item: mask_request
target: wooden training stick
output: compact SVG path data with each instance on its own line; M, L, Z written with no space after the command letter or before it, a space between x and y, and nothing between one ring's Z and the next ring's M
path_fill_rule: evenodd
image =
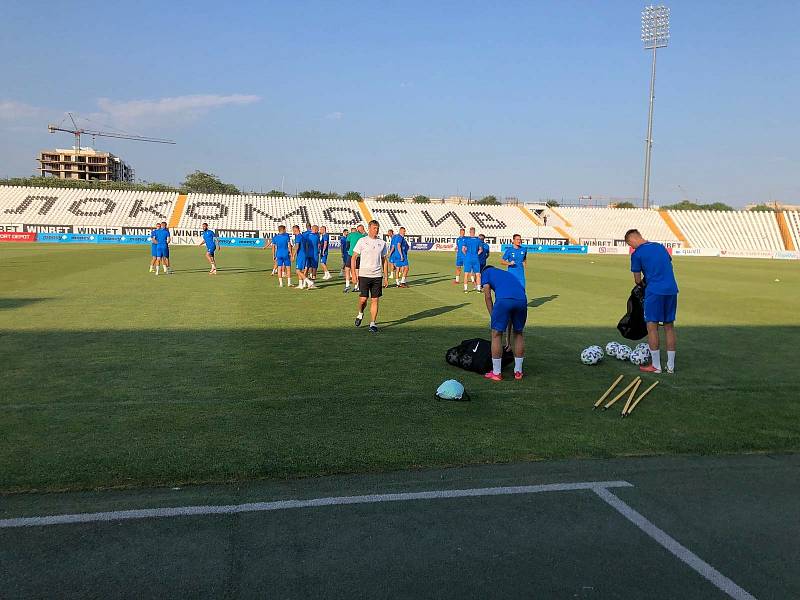
M625 376L621 374L612 384L607 390L595 403L593 407L593 410L600 406L602 403L609 395L612 391Z
M651 390L657 386L660 381L657 380L649 387L635 400L626 414L629 415L635 409L638 404Z
M640 378L636 385L632 389L629 395L621 414L624 417L630 406L642 382Z
M616 396L611 400L604 406L604 410L606 410L616 402L624 395L641 379L638 375L634 380L633 380Z

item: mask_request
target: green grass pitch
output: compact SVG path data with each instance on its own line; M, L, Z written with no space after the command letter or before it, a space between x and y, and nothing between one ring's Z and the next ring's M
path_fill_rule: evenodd
M482 297L452 285L452 255L413 252L410 289L389 289L383 299L377 337L353 326L356 297L343 294L339 276L312 292L277 288L267 251L226 249L219 253L220 275L210 278L201 248L173 248L174 276L148 274L149 248L25 245L0 246L0 492L242 480L561 457L602 457L645 454L775 452L800 451L800 380L796 361L800 338L800 264L789 261L684 258L674 261L680 288L677 375L660 375L661 383L629 419L621 420L618 409L593 413L591 404L619 373L634 377L636 367L610 358L593 368L579 362L581 348L620 339L615 329L631 286L627 257L531 256L528 272L529 320L524 381L491 382L445 364L445 349L469 337L488 336L488 319ZM463 380L473 399L470 403L436 402L433 391L448 377Z

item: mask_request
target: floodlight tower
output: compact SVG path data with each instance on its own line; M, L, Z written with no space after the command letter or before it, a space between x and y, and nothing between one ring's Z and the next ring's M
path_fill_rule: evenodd
M641 39L646 50L652 49L652 65L650 87L648 125L645 152L645 166L643 200L643 207L649 209L650 176L652 141L652 135L656 62L656 55L657 49L667 47L670 36L670 9L663 5L648 5L642 12L642 22Z

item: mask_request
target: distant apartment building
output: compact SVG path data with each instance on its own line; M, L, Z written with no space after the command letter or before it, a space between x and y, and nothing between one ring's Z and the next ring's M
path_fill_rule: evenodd
M40 176L45 177L53 177L65 179L111 181L134 182L134 170L117 156L107 152L100 152L88 147L81 147L79 151L74 148L68 149L43 150L38 157Z

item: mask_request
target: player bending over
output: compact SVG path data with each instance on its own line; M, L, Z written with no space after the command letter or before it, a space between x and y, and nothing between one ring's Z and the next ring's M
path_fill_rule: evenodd
M397 287L406 288L408 287L406 280L409 270L409 263L408 256L409 244L405 237L406 231L405 227L400 227L399 232L392 241L392 245L395 250L394 255L394 262L397 272Z
M200 246L205 245L206 249L206 257L211 266L209 273L211 275L217 274L217 271L215 259L215 254L218 244L217 245L218 240L214 231L209 229L207 223L202 223L201 239Z
M471 281L475 281L475 291L481 292L480 256L483 252L482 242L475 234L475 228L471 227L469 231L470 235L462 238L463 265L464 279L464 293L468 292L468 286L467 275L471 276Z
M368 296L370 300L371 321L369 327L370 333L377 333L378 329L376 324L380 298L384 287L388 286L387 247L386 242L378 237L379 223L373 219L369 224L368 236L360 238L352 250L351 270L355 269L356 260L360 258L359 277L359 288L360 292L358 313L355 319L355 326L359 327L362 323L364 310Z
M485 374L485 378L501 382L502 356L502 337L510 322L513 331L514 375L515 379L519 380L523 378L524 342L523 332L527 317L527 299L525 291L517 278L507 272L488 265L481 274L486 306L490 315L492 362L492 371ZM492 291L494 291L494 303L492 297Z
M280 225L278 228L278 234L272 238L271 243L275 260L278 278L279 278L279 287L283 287L283 279L285 276L287 283L287 287L291 287L291 262L290 249L291 239L289 235L286 231L286 225Z
M631 269L636 285L645 285L644 313L648 334L648 342L653 364L639 367L643 372L661 373L661 361L659 323L663 323L665 332L667 351L667 373L672 374L675 369L676 339L674 323L676 317L678 288L674 275L671 257L663 245L645 240L637 229L631 229L625 233L625 241L634 251L631 256Z

